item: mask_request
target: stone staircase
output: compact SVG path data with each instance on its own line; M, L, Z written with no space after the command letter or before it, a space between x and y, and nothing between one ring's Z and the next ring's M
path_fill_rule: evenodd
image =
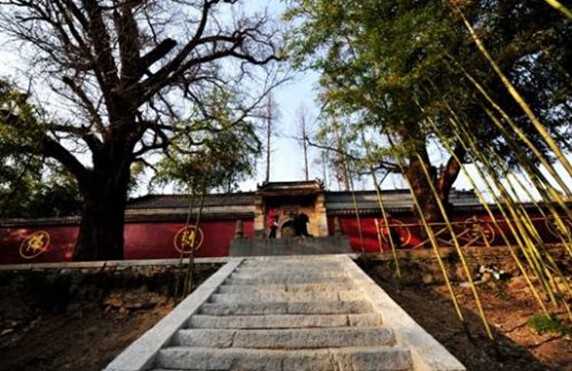
M229 255L239 257L272 256L282 256L286 255L290 256L307 255L336 254L347 254L352 252L348 236L328 236L326 237L300 237L269 239L265 238L240 238L232 241L229 248Z
M405 324L405 336L399 335L400 326L389 326L389 321L400 320L403 315L390 310L384 315L363 284L359 268L346 256L321 256L248 258L237 263L226 277L218 279L219 283L195 308L193 313L179 325L175 325L171 335L159 345L153 344L126 351L107 367L107 371L162 370L448 370L464 370L463 366L433 339L412 321ZM141 349L153 353L146 362L142 362ZM435 347L444 354L435 354ZM422 332L406 334L413 330ZM419 345L419 341L428 343Z

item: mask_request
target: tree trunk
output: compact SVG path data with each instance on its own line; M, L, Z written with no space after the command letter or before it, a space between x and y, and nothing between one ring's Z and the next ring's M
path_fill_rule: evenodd
M419 151L423 154L419 157L415 156L410 158L409 165L406 171L406 176L420 207L422 214L427 222L442 222L444 218L438 204L439 200L444 206L448 216L453 209L449 203L449 195L453 185L459 174L461 169L461 164L456 160L455 155L451 157L445 166L438 174L430 162L426 151ZM454 151L457 158L463 160L466 153L462 147L458 146ZM430 179L425 175L424 166L430 174ZM437 194L433 192L430 185L430 181L432 182ZM415 214L419 217L419 210L414 206Z
M111 143L106 143L94 157L94 168L89 179L83 183L80 187L84 203L78 238L76 244L73 257L74 260L120 260L124 258L123 250L124 238L124 216L130 178L130 170L132 146L130 141L118 134Z
M435 177L435 172L427 157L425 156L421 159L414 157L410 158L409 165L406 170L406 176L415 197L418 203L419 209L414 203L414 214L418 217L423 216L426 222L439 222L443 220L443 217L438 205L437 199L431 189L430 183L424 171L423 166L429 171L433 181Z
M268 119L267 125L266 151L266 170L265 183L268 183L270 179L270 170L271 152L271 148L272 130L271 121L272 120Z
M113 189L109 181L102 189L90 191L84 193L84 207L80 225L79 233L74 253L73 260L79 261L94 260L119 260L123 259L124 227L124 215L127 195L126 186L121 190Z
M441 171L436 180L436 188L440 198L449 215L453 211L453 205L449 201L449 197L451 189L461 170L461 164L457 159L463 162L466 154L465 149L460 145L458 145L454 150L454 156L451 156L445 166Z

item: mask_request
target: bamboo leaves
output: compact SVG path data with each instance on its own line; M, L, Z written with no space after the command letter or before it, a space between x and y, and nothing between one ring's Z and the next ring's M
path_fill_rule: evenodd
M361 163L372 175L377 186L376 171L388 162L394 163L407 181L414 202L413 211L423 226L427 246L432 248L439 263L458 315L462 319L463 315L439 252L436 226L442 227L449 233L470 282L471 274L453 225L448 193L460 173L471 184L529 286L541 310L548 315L550 311L542 297L548 298L554 306L563 306L570 315L567 302L572 296L569 286L554 283L565 278L552 252L542 239L530 212L541 215L555 225L562 246L572 253L572 234L567 226L572 214L568 200L572 199L572 166L570 162L572 107L571 54L568 45L572 30L565 7L554 1L493 2L367 1L334 2L308 0L293 2L289 17L297 17L300 25L292 35L292 50L296 63L321 71L321 98L325 115L332 114L350 136L343 138L347 151L366 148ZM378 227L390 231L390 216L385 212L382 195L378 194L382 220L377 222ZM470 284L478 310L488 334L492 337L477 290ZM552 11L550 5L559 10L565 17ZM390 235L389 242L394 252L393 242Z

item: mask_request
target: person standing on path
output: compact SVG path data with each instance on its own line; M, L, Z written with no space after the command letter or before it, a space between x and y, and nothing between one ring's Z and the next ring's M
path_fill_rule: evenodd
M271 239L275 239L279 223L278 222L279 214L277 210L271 209L269 211L268 217L268 221L270 228L270 232L268 238Z

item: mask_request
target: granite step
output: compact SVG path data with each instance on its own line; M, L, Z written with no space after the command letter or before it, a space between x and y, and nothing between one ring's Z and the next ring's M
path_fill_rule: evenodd
M334 265L334 264L342 266L343 264L338 257L332 255L324 259L307 256L297 256L286 256L274 257L270 256L264 257L250 257L248 261L244 261L241 266L259 265L263 264L272 265L270 264L279 265L290 265L294 264L307 265L321 266L328 265Z
M173 315L165 318L109 365L106 371L135 371L228 370L325 371L392 370L465 371L464 367L393 302L385 292L347 257L331 256L232 259L176 308Z
M249 266L236 268L238 269L234 273L264 272L272 272L276 273L278 268L280 272L294 273L301 272L317 273L324 272L344 272L343 267L338 265L334 266L310 266L302 264L293 264L289 266L265 266L255 267Z
M280 284L243 285L223 285L218 288L217 293L224 294L240 293L273 292L302 292L342 290L353 290L358 288L351 282L344 282L332 283L327 282L323 283Z
M174 345L194 347L227 348L282 349L305 349L380 346L390 346L395 344L395 337L392 330L382 327L342 327L336 328L286 329L265 330L191 329L180 330L177 334Z
M209 300L212 303L239 303L262 302L282 302L286 301L295 302L344 301L349 301L362 300L364 295L360 292L355 290L346 290L344 291L322 291L300 292L254 292L223 294L213 294Z
M255 277L242 277L232 276L226 279L224 283L226 285L249 285L282 284L290 285L293 284L304 284L331 283L329 284L345 283L352 282L346 277L336 277L300 275L294 275L290 276L277 276Z
M286 281L290 278L295 277L302 277L308 280L324 281L333 278L347 278L347 274L344 272L328 272L320 271L308 272L306 271L292 272L269 270L266 271L255 270L247 272L237 272L232 274L230 278L233 279L277 279L282 281Z
M211 348L171 347L160 350L156 362L156 367L165 369L190 370L228 370L305 371L360 370L364 371L375 370L412 370L412 361L409 349L399 347L381 347L335 348L290 351L282 350L228 348L224 349Z
M261 315L222 316L200 315L193 315L189 322L189 328L238 329L262 329L320 327L336 327L351 326L368 327L381 325L382 321L380 315L376 313L366 313L362 314L349 314L345 315L341 314L311 315L283 314Z
M263 302L255 303L207 303L203 304L200 310L201 314L222 316L237 315L252 315L275 314L350 314L367 313L372 311L372 304L368 301L363 300L361 301L343 301L305 302L277 302L267 303Z

